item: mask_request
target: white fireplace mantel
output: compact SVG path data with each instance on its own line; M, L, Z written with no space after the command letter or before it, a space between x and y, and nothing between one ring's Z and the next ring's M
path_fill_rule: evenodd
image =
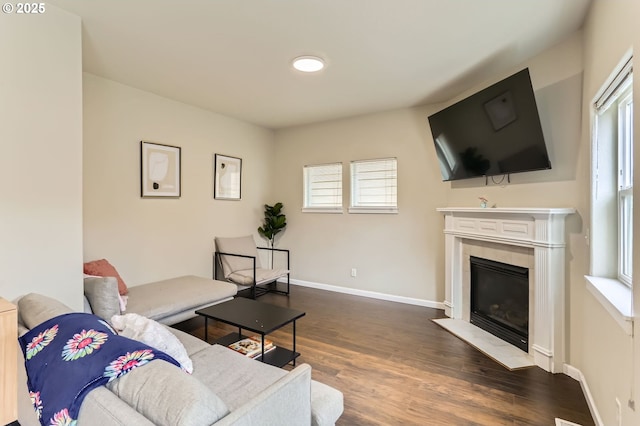
M533 357L534 363L549 372L562 372L564 362L565 344L564 300L565 288L565 217L576 212L574 208L438 208L437 210L445 215L445 315L455 319L463 319L468 318L464 311L469 309L467 296L462 295L464 286L462 281L464 264L463 247L465 240L473 240L509 246L527 247L533 249L534 263L532 301L533 310L530 331L529 354Z

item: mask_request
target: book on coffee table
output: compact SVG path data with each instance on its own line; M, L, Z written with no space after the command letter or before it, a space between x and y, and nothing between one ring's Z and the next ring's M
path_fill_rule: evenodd
M261 336L252 336L233 343L228 346L229 348L246 356L252 358L260 357L262 353ZM266 353L276 348L271 340L265 338L265 348L264 352Z

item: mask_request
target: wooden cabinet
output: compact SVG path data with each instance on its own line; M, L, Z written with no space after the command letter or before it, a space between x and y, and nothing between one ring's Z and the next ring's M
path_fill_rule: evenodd
M4 299L0 298L0 426L14 422L17 418L17 325L17 311L16 306Z

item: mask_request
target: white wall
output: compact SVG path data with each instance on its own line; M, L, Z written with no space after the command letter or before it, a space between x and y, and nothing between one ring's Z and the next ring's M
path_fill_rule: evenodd
M444 299L443 274L443 250L442 217L434 209L446 204L446 185L441 182L433 148L427 136L426 113L420 109L406 109L278 131L276 136L275 197L284 203L289 223L278 244L292 250L292 275L295 279L430 301L440 302ZM350 161L397 156L398 166L398 214L348 214ZM345 214L302 213L303 180L302 175L303 165L343 162L343 199ZM357 268L357 278L350 277L351 268Z
M599 412L605 425L616 425L616 397L622 404L622 425L640 425L640 410L637 393L640 388L640 358L640 342L625 334L620 327L605 310L592 294L583 290L584 309L581 316L574 319L582 323L583 331L580 342L581 362L576 364L584 374L590 387ZM637 25L637 18L640 14L640 2L628 1L599 1L595 0L584 28L584 65L585 71L583 103L583 135L581 141L581 152L588 156L590 144L590 105L599 90L627 52L640 42L640 32ZM634 207L634 247L640 247L640 235L639 230L640 204L636 193ZM640 188L639 172L640 152L635 149L635 188ZM634 102L637 106L640 97L640 80L634 77ZM640 127L639 112L636 108L634 120L637 140ZM635 306L640 306L640 291L636 281L634 291ZM634 271L640 271L640 257L636 254L634 258ZM628 407L628 399L635 399L636 411ZM583 218L585 226L589 226L590 217L587 213ZM633 66L638 69L639 58L637 51ZM585 167L583 179L589 179L589 169ZM636 314L634 325L636 336L638 332ZM586 206L589 200L583 200ZM576 273L575 280L580 280Z
M579 195L576 190L584 183L579 182L578 165L582 158L580 154L582 77L582 33L578 32L564 42L546 51L523 64L495 77L496 81L509 75L525 67L529 68L543 131L551 163L553 169L511 175L511 185L505 180L500 182L501 176L497 176L485 185L485 178L478 178L451 182L451 189L448 193L449 206L463 206L476 205L479 196L485 196L489 201L489 205L495 204L499 207L576 207ZM477 86L451 101L456 101L485 87Z
M0 180L3 184L0 205L0 294L8 300L32 291L56 297L73 308L82 308L82 88L80 19L47 3L45 13L41 15L0 14L0 55L3 64L0 68L0 138L2 149L0 157Z
M212 273L213 237L218 236L233 236L256 234L256 242L260 241L256 231L261 222L264 203L272 203L270 197L273 169L273 135L271 131L85 73L84 80L84 261L106 258L116 267L129 286L186 274L192 274L210 277ZM182 196L177 199L152 199L140 197L140 140L182 147ZM238 201L213 200L213 153L242 158L242 199Z
M292 249L295 259L292 266L294 278L310 282L345 287L348 292L352 289L377 292L441 303L444 298L444 256L443 219L435 208L449 206L477 206L479 196L487 196L491 202L503 206L535 206L544 207L573 206L577 204L576 196L567 197L565 191L576 195L577 152L580 138L581 56L580 33L511 72L517 71L526 66L530 67L554 169L512 177L512 185L486 187L483 179L449 183L442 182L427 117L445 105L405 109L283 130L276 132L276 197L287 206L288 227L281 239L281 245ZM348 168L351 160L387 157L398 157L398 193L399 213L395 215L318 214L302 213L302 169L304 165L341 161L344 168L343 197L345 207L349 202ZM355 279L349 276L352 266L359 270ZM477 87L455 99L451 103L481 88ZM487 85L507 76L510 72L491 80Z

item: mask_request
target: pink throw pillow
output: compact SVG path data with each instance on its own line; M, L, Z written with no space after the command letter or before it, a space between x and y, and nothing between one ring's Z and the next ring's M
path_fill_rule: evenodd
M85 274L103 277L116 277L118 284L119 295L126 295L128 292L127 286L113 265L112 265L105 259L101 259L88 262L84 263L83 268Z

